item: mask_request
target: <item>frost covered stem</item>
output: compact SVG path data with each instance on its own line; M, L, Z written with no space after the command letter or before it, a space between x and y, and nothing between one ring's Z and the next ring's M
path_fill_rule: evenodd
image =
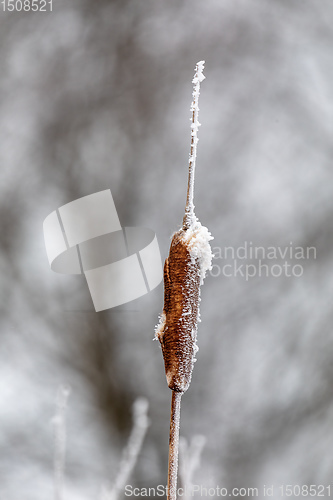
M168 491L167 500L176 500L177 494L177 485L178 463L179 434L180 418L180 414L181 400L182 392L178 392L172 389L171 413L170 422L169 451L168 476Z
M185 210L185 215L183 221L183 229L186 230L190 227L194 219L194 205L193 201L194 195L194 188L195 168L197 152L198 134L198 129L200 125L198 120L199 108L198 104L200 92L200 84L206 78L203 74L204 65L205 61L199 61L196 66L194 77L192 81L194 85L192 94L193 98L191 109L191 141L189 161L189 171L187 195Z
M191 138L191 146L189 162L189 175L186 206L183 221L183 227L173 235L170 247L169 255L165 262L164 269L164 304L163 311L154 334L161 344L168 387L172 390L169 448L168 481L168 500L176 500L177 492L178 456L179 438L180 408L182 394L187 390L190 384L196 353L198 349L196 342L197 338L197 325L199 317L200 286L203 282L207 270L211 268L212 253L209 242L212 238L207 228L201 225L194 213L193 197L195 165L198 127L198 101L200 89L200 84L205 78L203 74L204 61L200 61L197 65L193 81L194 87L193 92Z

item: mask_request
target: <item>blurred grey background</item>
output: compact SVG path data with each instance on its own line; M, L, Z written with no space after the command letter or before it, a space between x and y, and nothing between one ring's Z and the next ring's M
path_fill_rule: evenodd
M254 278L208 276L202 291L201 318L198 335L199 351L191 385L182 402L181 435L189 440L199 434L207 439L194 482L207 487L259 487L261 499L264 485L275 485L274 498L282 498L279 484L329 485L333 478L333 356L332 307L333 123L332 2L328 0L183 0L116 0L53 0L53 12L0 12L0 191L1 215L0 500L53 498L54 415L59 384L71 385L66 416L67 446L64 499L97 500L102 484L112 483L131 428L131 407L138 395L147 398L151 423L130 481L133 486L152 487L166 482L170 392L166 384L160 346L152 340L163 300L163 284L145 297L124 306L95 314L82 277L53 274L48 265L41 226L45 217L59 206L86 195L111 188L122 226L147 226L157 233L163 261L168 253L170 237L182 221L185 200L190 133L189 122L193 71L197 60L206 59L206 79L202 85L195 200L196 214L215 236L212 247L239 246L251 241L254 246L316 246L317 258L305 260L302 277Z

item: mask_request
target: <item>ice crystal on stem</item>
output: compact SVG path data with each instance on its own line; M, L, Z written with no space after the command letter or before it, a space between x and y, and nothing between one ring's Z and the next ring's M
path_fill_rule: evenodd
M189 174L187 196L184 220L183 221L183 226L185 230L192 225L196 220L194 213L194 205L193 201L194 195L194 184L196 160L197 155L198 131L200 124L198 119L199 113L199 106L200 84L206 78L203 74L204 65L205 61L199 61L196 66L194 77L192 81L194 85L192 94L193 98L191 106L191 145L189 159Z

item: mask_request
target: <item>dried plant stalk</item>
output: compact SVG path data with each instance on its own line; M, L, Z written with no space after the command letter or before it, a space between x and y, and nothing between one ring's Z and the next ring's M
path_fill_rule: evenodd
M203 74L204 61L200 61L196 67L194 78L193 101L191 107L191 145L189 163L189 174L186 204L182 228L173 235L169 255L165 262L164 271L164 308L155 333L161 344L168 386L173 391L172 396L169 451L168 496L168 500L176 500L178 461L178 446L181 396L187 390L190 385L197 347L197 326L199 319L200 286L203 282L206 271L211 268L212 253L209 242L212 238L207 228L201 225L194 213L193 197L194 193L194 181L196 154L198 139L197 134L200 124L198 120L200 84L205 78Z
M179 437L180 415L180 409L181 399L182 393L174 391L172 391L171 413L170 422L169 454L168 475L168 500L175 500L177 495L176 496L177 483L178 461Z

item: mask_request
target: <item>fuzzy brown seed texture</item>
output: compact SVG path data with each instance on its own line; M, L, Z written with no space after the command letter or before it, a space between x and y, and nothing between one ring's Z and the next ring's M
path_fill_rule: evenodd
M169 388L178 392L184 392L188 389L191 379L196 350L196 339L199 305L200 273L199 263L191 257L188 247L189 241L184 241L184 230L180 229L172 238L169 255L165 262L164 271L164 306L165 322L163 328L158 334L162 349L164 359L166 376Z

